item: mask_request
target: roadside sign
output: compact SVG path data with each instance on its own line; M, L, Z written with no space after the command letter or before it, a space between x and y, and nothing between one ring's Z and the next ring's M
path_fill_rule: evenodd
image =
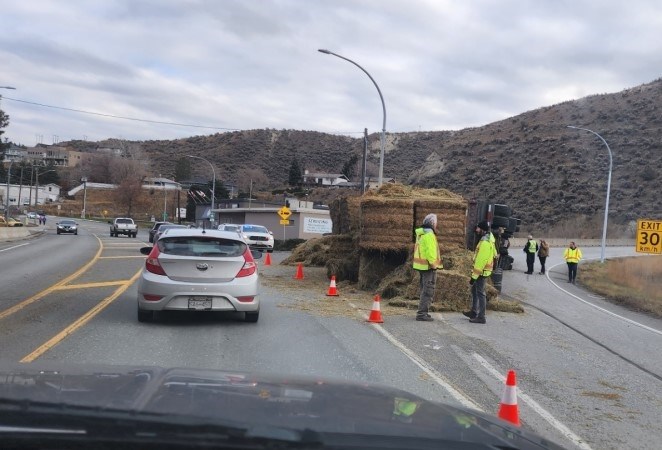
M281 218L283 220L288 220L291 215L292 214L290 209L286 206L284 206L280 208L277 213ZM282 225L282 220L281 223Z
M289 225L290 221L287 219L281 219L280 222L281 225Z
M658 254L662 254L662 221L639 219L637 222L636 249L635 247L636 252Z

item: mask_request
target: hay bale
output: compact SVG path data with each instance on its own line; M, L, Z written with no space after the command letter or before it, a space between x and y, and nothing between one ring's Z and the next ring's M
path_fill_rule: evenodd
M360 248L367 250L375 250L384 252L391 251L404 251L409 248L413 240L413 199L372 197L366 195L360 203L361 219Z
M414 221L417 226L422 223L424 219L428 214L433 213L437 215L438 223L438 242L442 248L447 247L463 248L465 246L466 234L467 201L462 198L449 197L436 199L424 198L419 198L414 201Z
M337 235L358 233L360 229L360 206L361 196L345 196L334 200L330 203L330 216L332 220L332 232Z

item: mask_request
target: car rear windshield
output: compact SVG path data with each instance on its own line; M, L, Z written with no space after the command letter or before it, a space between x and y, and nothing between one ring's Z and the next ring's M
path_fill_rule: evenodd
M215 257L235 257L243 255L246 249L246 244L237 240L219 238L201 237L194 237L188 236L186 237L165 237L158 240L156 245L158 246L160 252L166 254L184 256Z
M256 225L245 225L242 227L244 232L251 232L264 233L268 233L268 231L265 227Z
M119 223L128 224L132 224L133 222L133 220L131 219L117 219L116 222Z

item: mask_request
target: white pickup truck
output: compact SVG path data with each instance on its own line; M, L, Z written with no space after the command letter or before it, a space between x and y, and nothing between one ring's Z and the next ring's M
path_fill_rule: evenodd
M111 222L110 231L110 237L116 237L121 234L126 235L130 237L136 238L138 230L137 226L131 218L116 218Z

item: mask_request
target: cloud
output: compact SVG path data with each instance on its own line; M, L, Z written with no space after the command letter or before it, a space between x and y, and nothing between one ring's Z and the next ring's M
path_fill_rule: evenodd
M234 129L273 128L301 129L337 133L378 132L382 126L382 106L377 90L365 73L347 61L316 51L324 47L359 64L376 80L385 99L388 132L457 129L484 124L539 107L596 93L615 92L660 78L658 59L661 49L662 5L650 0L528 2L523 0L458 2L429 0L342 0L330 2L297 0L252 1L156 0L101 2L35 0L3 6L4 31L0 37L0 57L4 66L0 85L16 86L17 91L2 91L2 107L12 120L4 136L31 146L38 136L58 135L60 140L83 138L95 140L121 136L127 139L169 139L214 132L197 128L159 125L87 115L16 102L12 98L61 107L159 121Z

